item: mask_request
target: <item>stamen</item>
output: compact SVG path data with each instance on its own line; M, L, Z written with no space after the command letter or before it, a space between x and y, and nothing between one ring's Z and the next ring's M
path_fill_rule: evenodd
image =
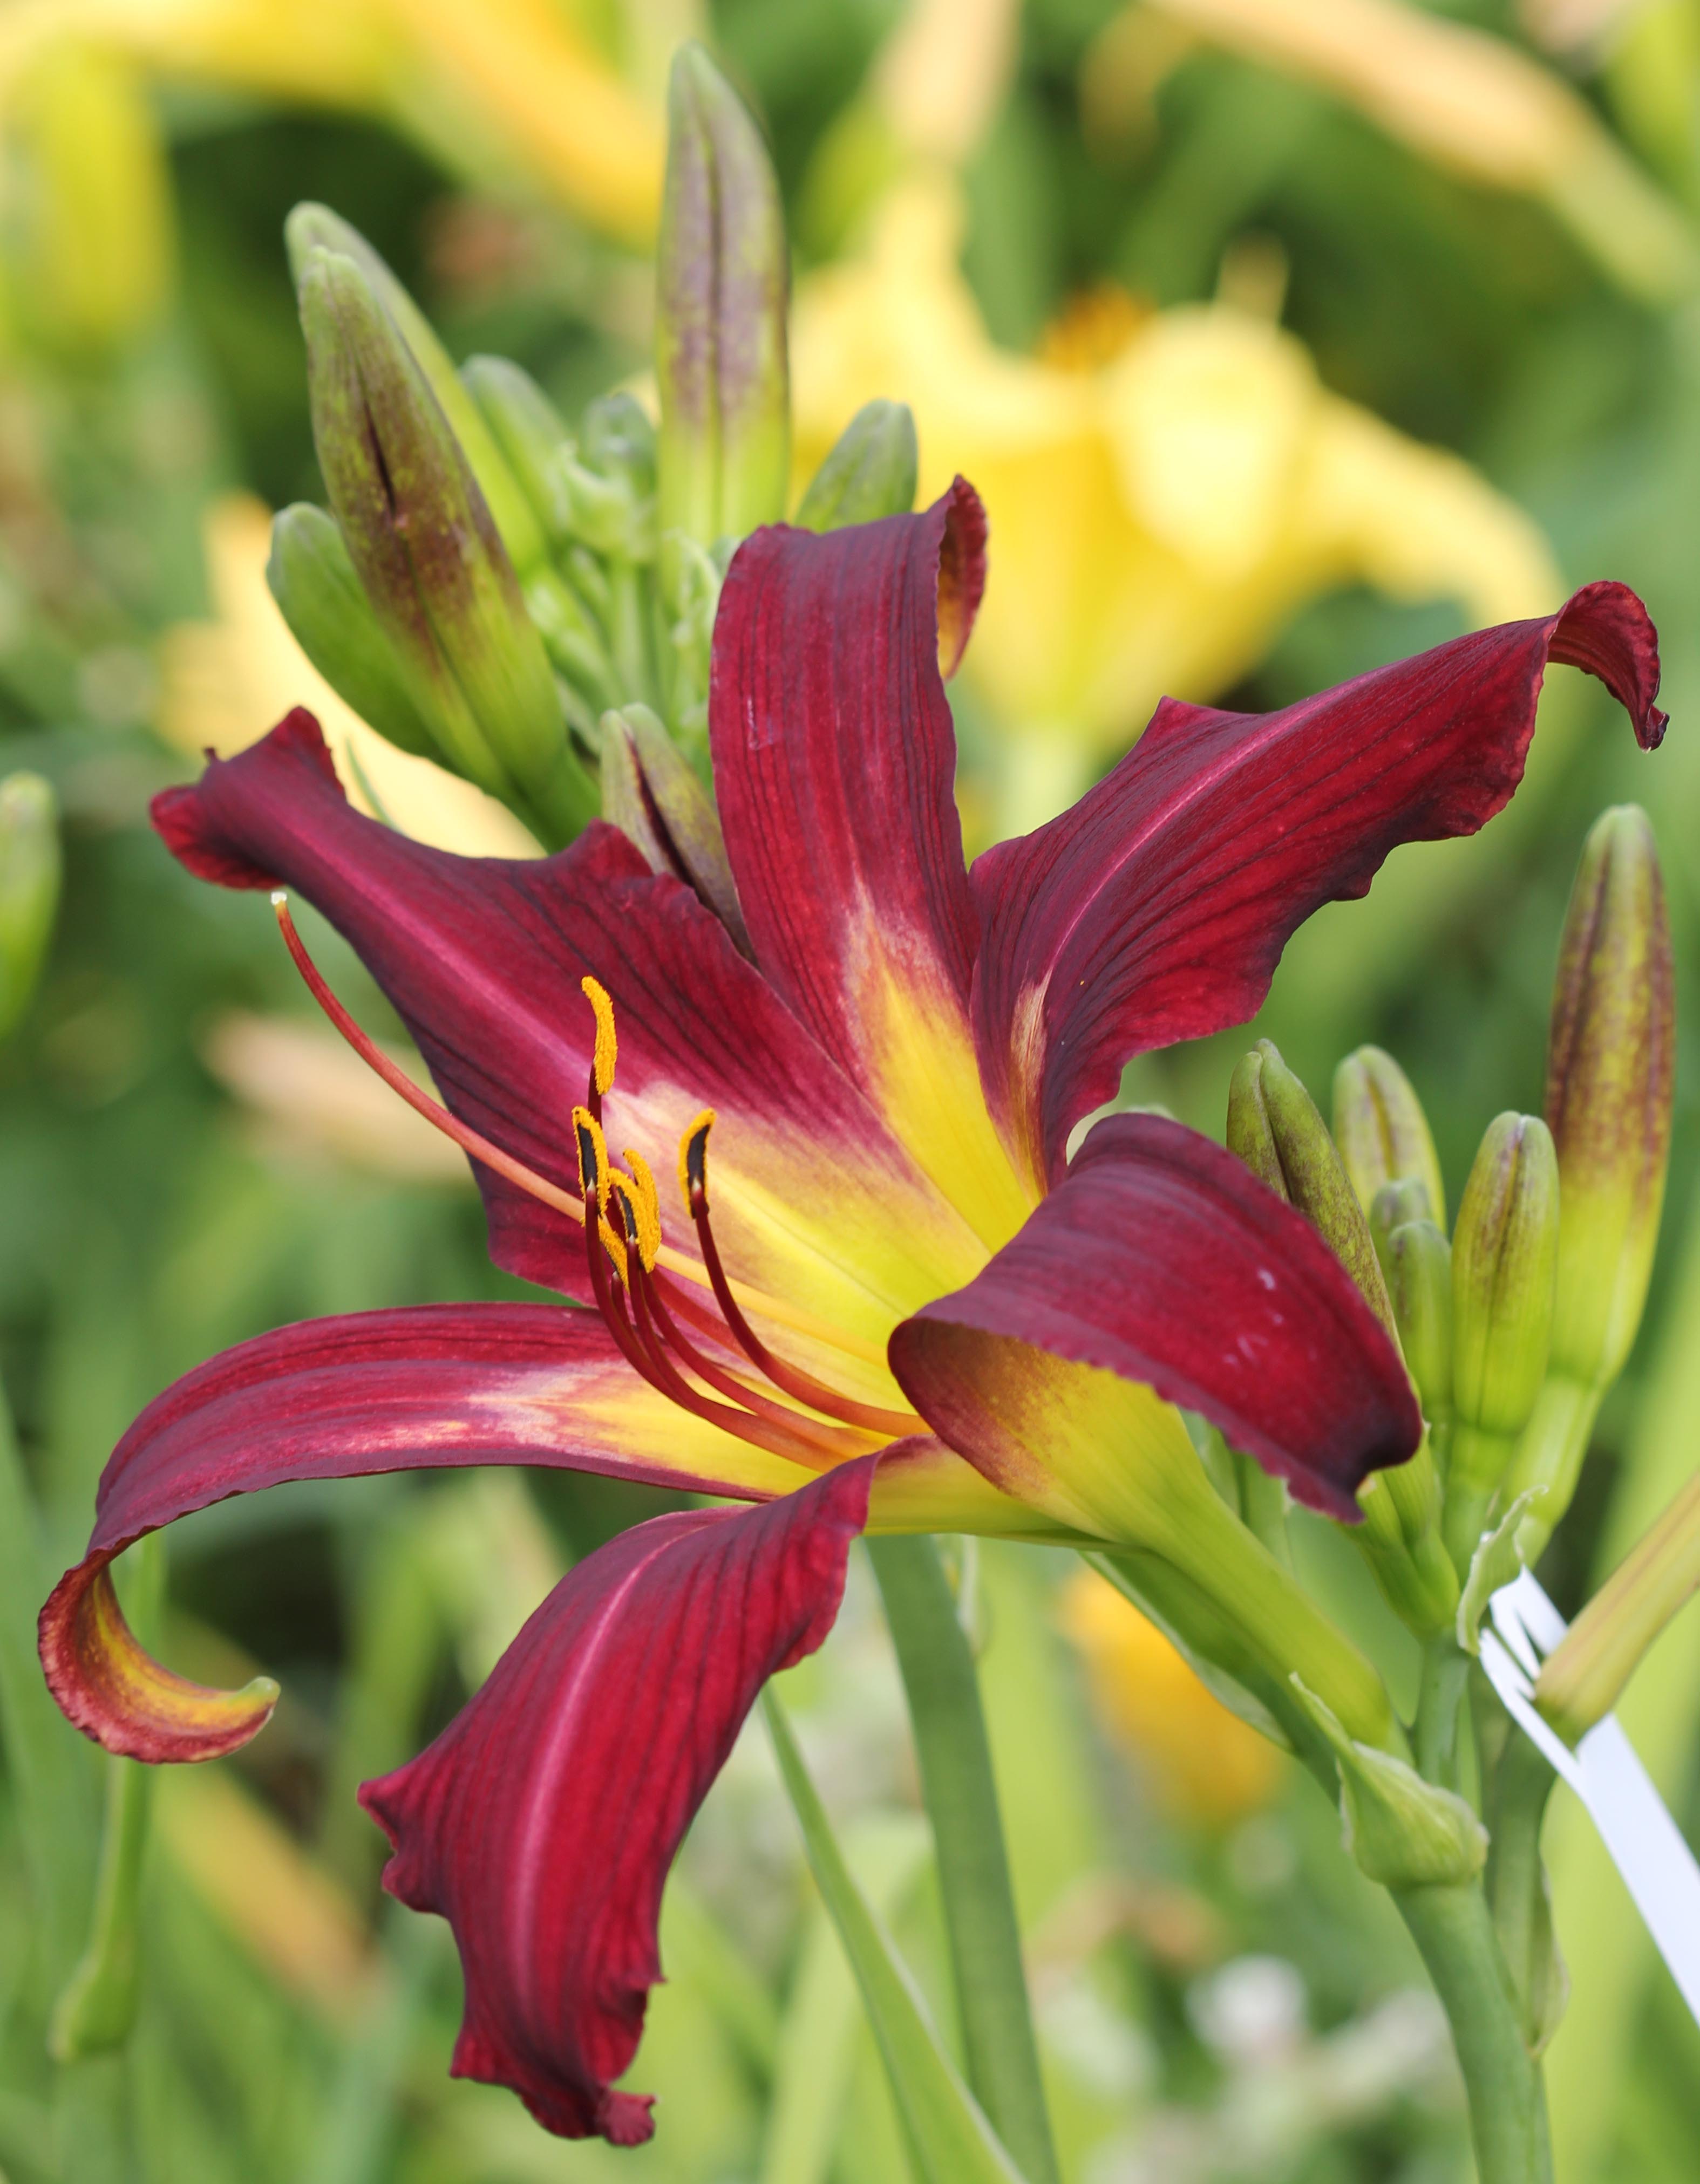
M637 1228L636 1241L646 1272L654 1272L661 1244L660 1215L659 1196L652 1173L640 1154L633 1148L622 1150L633 1191Z
M289 911L287 890L278 889L270 897L281 935L299 973L323 1012L348 1045L407 1105L471 1157L541 1203L580 1224L585 1217L581 1199L522 1162L456 1117L418 1084L360 1027L330 989L302 942ZM840 1345L848 1353L877 1363L881 1352L788 1302L740 1283L737 1286L753 1310L816 1339ZM711 1286L705 1270L690 1256L662 1243L656 1257L679 1280L705 1289ZM688 1304L686 1293L674 1290L674 1307L712 1332L720 1331L705 1307ZM617 1257L611 1231L605 1221L599 1223L604 1240Z
M918 1414L863 1404L839 1392L778 1357L761 1342L737 1303L722 1262L710 1221L706 1167L707 1135L715 1118L711 1111L706 1111L683 1136L680 1150L680 1173L713 1294L728 1327L744 1353L781 1391L830 1417L887 1435L906 1435L925 1427Z
M605 988L594 978L587 976L581 980L581 989L594 1013L596 1028L591 1078L592 1089L599 1099L606 1095L613 1084L617 1056L617 1043L612 1001Z
M679 1146L678 1174L687 1213L694 1221L700 1207L705 1214L708 1209L706 1173L706 1150L709 1133L716 1119L715 1110L704 1109L683 1135Z
M585 1106L575 1106L571 1112L577 1150L581 1185L587 1206L594 1195L599 1208L606 1211L611 1169L605 1138L600 1122Z
M335 1028L376 1073L420 1115L474 1158L541 1202L578 1222L584 1218L580 1201L517 1160L456 1117L426 1092L380 1048L356 1022L331 990L302 943L289 911L287 890L276 889L270 899L287 947L310 992Z

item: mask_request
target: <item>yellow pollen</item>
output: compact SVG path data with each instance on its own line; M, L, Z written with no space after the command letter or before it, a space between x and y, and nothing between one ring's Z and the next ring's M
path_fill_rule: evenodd
M634 1189L628 1178L615 1170L609 1176L610 1201L617 1201L621 1219L618 1231L605 1217L599 1224L604 1243L620 1277L629 1284L629 1253L635 1248L648 1271L653 1269L653 1257L644 1254L642 1240L642 1225Z
M581 1189L588 1206L593 1196L599 1210L605 1211L611 1171L605 1134L599 1123L584 1106L575 1106L571 1113L579 1162Z
M637 1223L636 1240L645 1269L653 1271L660 1251L661 1239L660 1198L653 1174L642 1156L633 1149L627 1147L622 1154L630 1173L631 1199Z
M594 978L587 976L581 980L581 989L594 1013L596 1027L593 1065L593 1077L597 1094L605 1096L612 1086L616 1065L617 1045L613 1006L606 989Z
M678 1158L678 1177L688 1216L694 1219L693 1171L694 1167L705 1212L708 1207L706 1180L706 1145L708 1134L716 1118L714 1110L704 1109L681 1138Z

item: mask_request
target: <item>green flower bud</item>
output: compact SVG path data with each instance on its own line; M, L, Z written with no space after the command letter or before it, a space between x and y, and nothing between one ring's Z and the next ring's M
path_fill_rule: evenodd
M453 432L413 358L358 267L347 257L310 252L300 278L301 318L308 345L310 405L320 465L349 559L439 751L459 772L516 805L548 841L566 841L596 812L596 790L569 746L560 696L512 565Z
M1426 1641L1448 1627L1455 1618L1459 1592L1458 1580L1441 1535L1441 1497L1430 1442L1426 1435L1415 1456L1404 1465L1372 1474L1357 1492L1363 1518L1352 1535L1390 1606L1417 1635Z
M702 901L719 916L744 953L750 952L718 816L711 797L650 709L636 704L605 715L601 722L603 816L626 832L655 871L670 872L692 887Z
M1227 1145L1257 1174L1297 1208L1330 1245L1388 1330L1396 1333L1391 1306L1363 1214L1323 1118L1301 1080L1289 1069L1273 1043L1264 1039L1242 1059L1229 1084Z
M655 431L644 410L630 394L618 392L594 400L584 414L577 460L563 465L563 483L567 499L567 522L571 537L605 559L639 565L655 559L658 448Z
M475 478L516 571L527 577L543 554L543 537L535 513L475 400L432 326L386 262L359 231L327 208L308 201L296 206L285 222L286 245L298 295L315 250L348 259L360 271L370 292L387 315L433 394Z
M918 481L918 446L912 413L906 404L877 398L861 408L826 457L804 494L793 521L798 525L821 533L911 510Z
M1270 1041L1264 1040L1243 1058L1229 1085L1228 1145L1251 1169L1305 1215L1339 1256L1396 1343L1398 1339L1392 1306L1361 1206L1315 1103ZM1457 1579L1439 1539L1441 1494L1427 1436L1407 1462L1373 1474L1357 1496L1365 1518L1355 1533L1392 1606L1413 1627L1424 1634L1443 1628L1456 1611Z
M1525 1520L1522 1546L1532 1561L1569 1504L1601 1398L1624 1367L1640 1324L1656 1243L1669 1149L1674 1073L1674 976L1664 892L1650 824L1637 806L1610 809L1592 828L1583 854L1561 944L1549 1045L1546 1110L1557 1153L1561 1190L1555 1298L1547 1375L1509 1476L1511 1495L1540 1485L1548 1490Z
M1486 1864L1487 1834L1468 1804L1454 1793L1426 1781L1401 1758L1351 1738L1329 1709L1295 1676L1293 1682L1300 1701L1335 1752L1339 1769L1345 1846L1368 1878L1394 1889L1464 1884L1474 1880Z
M1367 1213L1382 1186L1409 1178L1421 1184L1427 1193L1427 1217L1446 1228L1445 1188L1426 1117L1407 1078L1392 1057L1378 1047L1366 1045L1340 1061L1333 1087L1334 1132L1346 1170Z
M1492 1498L1511 1462L1545 1379L1552 1320L1560 1210L1558 1170L1552 1138L1544 1123L1508 1112L1496 1118L1483 1138L1460 1205L1454 1240L1454 1425L1448 1482L1447 1535L1461 1572L1468 1568Z
M460 376L551 548L566 549L577 537L571 521L571 505L564 472L575 460L577 451L572 435L542 388L521 366L501 356L474 355L460 369Z
M669 146L658 265L656 359L660 400L660 525L706 545L724 536L738 537L784 514L789 464L789 402L786 328L788 258L779 188L761 136L747 109L700 47L688 43L674 58L669 86Z
M5 1038L20 1021L34 992L51 936L60 889L62 868L56 798L49 783L39 775L20 771L0 781L0 1039Z
M286 622L313 666L362 719L403 750L425 756L438 755L429 723L414 702L398 659L363 592L336 521L327 512L309 504L295 504L274 518L266 574L269 586Z
M1670 1139L1674 1053L1673 967L1664 889L1651 825L1637 806L1621 806L1602 815L1588 838L1567 918L1556 982L1547 1078L1546 1115L1557 1149L1563 1195L1552 1356L1555 1368L1603 1386L1622 1370L1639 1326L1656 1244Z
M1373 1245L1385 1279L1390 1281L1389 1250L1392 1231L1403 1225L1419 1221L1434 1223L1428 1187L1416 1178L1404 1178L1383 1184L1375 1193L1368 1209L1368 1227Z
M1440 1228L1430 1219L1407 1221L1391 1229L1381 1262L1405 1358L1431 1431L1449 1424L1452 1415L1453 1305L1451 1249Z
M1700 1587L1700 1475L1688 1483L1581 1612L1560 1644L1544 1663L1536 1685L1536 1703L1562 1736L1573 1744L1614 1708L1636 1665L1670 1620Z

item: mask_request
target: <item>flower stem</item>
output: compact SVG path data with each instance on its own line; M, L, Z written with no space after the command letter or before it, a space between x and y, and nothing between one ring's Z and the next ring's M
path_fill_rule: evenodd
M1463 1703L1468 1687L1471 1663L1448 1631L1432 1638L1425 1647L1414 1735L1416 1766L1425 1780L1457 1792L1462 1786L1463 1769L1460 1746Z
M1057 2170L1031 2019L997 1795L973 1657L934 1542L927 1536L886 1536L867 1540L907 1696L925 1800L932 1827L971 2087L1029 2184L1056 2184Z
M1541 1848L1541 1830L1555 1773L1531 1740L1514 1730L1495 1774L1491 1815L1492 1839L1486 1880L1493 1917L1502 1951L1521 1997L1525 2032L1532 2042L1550 2033L1563 2001L1563 1973L1556 1958Z
M1421 1953L1448 2018L1465 2084L1480 2184L1552 2184L1544 2095L1539 2069L1525 2042L1519 2001L1497 1937L1483 1889L1474 1881L1395 1889L1393 1897Z

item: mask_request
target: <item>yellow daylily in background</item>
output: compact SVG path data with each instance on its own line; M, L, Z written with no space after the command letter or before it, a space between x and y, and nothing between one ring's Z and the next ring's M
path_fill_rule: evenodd
M1323 386L1303 346L1266 317L1224 302L1155 313L1117 291L1089 300L1057 327L1040 357L996 348L957 265L961 212L954 181L937 169L913 172L883 200L861 254L812 275L800 288L792 341L798 468L806 476L861 403L881 395L907 401L917 415L923 503L965 471L982 488L997 549L967 676L1006 736L996 833L1024 830L1067 805L1103 761L1137 735L1161 695L1212 699L1254 665L1284 623L1303 603L1341 585L1363 582L1398 600L1457 599L1476 624L1547 612L1563 588L1535 524L1456 455L1420 445Z
M456 170L537 185L599 231L631 243L648 242L658 217L665 147L657 75L644 53L641 88L627 83L575 23L573 9L543 0L25 0L0 14L0 115L47 49L73 40L127 62L150 79L213 86L284 102L365 113L415 136ZM655 28L669 42L692 28L690 0L678 0Z

